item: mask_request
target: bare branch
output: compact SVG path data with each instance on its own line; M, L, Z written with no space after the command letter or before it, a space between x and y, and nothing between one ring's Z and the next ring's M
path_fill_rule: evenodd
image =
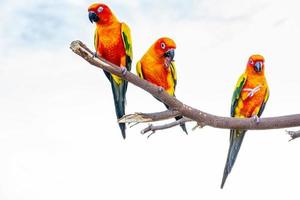
M137 113L125 115L117 121L120 123L138 123L151 122L163 120L170 119L179 115L181 114L177 111L166 110L166 111L159 112L153 113Z
M265 129L277 129L282 128L295 127L300 126L300 114L290 115L277 117L263 118L257 124L254 119L248 118L240 119L238 118L222 117L206 113L197 109L184 104L176 98L169 95L159 87L139 78L139 77L128 71L123 75L120 67L113 64L101 58L94 57L93 52L86 47L81 41L75 41L71 43L70 48L77 54L83 58L91 64L108 72L112 73L123 78L124 79L148 92L169 106L173 110L178 111L176 115L179 113L187 118L191 119L197 122L201 127L205 126L209 126L217 128L230 129L260 130ZM159 117L159 120L166 119L174 115L174 111L168 111L164 117L165 118ZM143 119L137 119L143 121ZM132 123L135 120L131 120Z
M150 135L148 135L148 138L152 135L158 130L162 130L171 128L182 124L188 122L192 121L193 120L184 117L179 120L173 121L173 122L161 125L155 125L151 124L147 127L141 131L141 134L146 134L146 133L151 131Z

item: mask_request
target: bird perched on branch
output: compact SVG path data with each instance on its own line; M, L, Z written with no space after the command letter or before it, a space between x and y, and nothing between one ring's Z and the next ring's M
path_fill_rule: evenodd
M131 67L133 54L132 53L132 44L130 30L128 26L125 23L119 22L108 6L104 4L97 3L91 5L88 9L88 13L89 19L92 23L95 22L96 26L94 37L94 44L96 51L96 56L98 55L116 65L121 67L123 74L125 74L127 70L130 71ZM116 114L118 119L122 117L125 113L126 94L128 82L117 76L104 71L106 76L110 82L113 94L115 109ZM126 127L125 123L119 123L120 128L124 139L126 138Z
M174 59L176 46L175 42L171 39L166 37L164 37L157 40L148 50L141 59L137 63L136 67L137 73L139 77L148 81L156 85L161 87L171 96L175 96L175 91L177 80L176 69ZM181 124L180 126L187 135L187 132L185 124ZM182 116L178 116L174 119L178 120L182 118ZM165 105L167 108L169 106Z
M232 97L231 106L231 117L242 118L249 118L253 117L256 123L259 123L259 119L264 109L269 97L269 90L266 79L264 70L264 60L263 56L259 55L253 55L249 58L245 72L241 75L237 83ZM246 130L230 130L230 144L226 164L224 170L221 188L223 188L227 177L231 171L236 159L246 132Z

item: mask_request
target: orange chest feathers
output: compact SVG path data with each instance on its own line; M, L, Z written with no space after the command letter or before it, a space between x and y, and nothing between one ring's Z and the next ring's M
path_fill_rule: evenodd
M95 45L97 53L102 57L107 60L119 66L120 66L122 57L125 56L125 51L123 42L121 34L121 24L111 26L107 27L97 27L95 34Z
M171 89L173 84L172 83L170 79L171 73L170 69L165 68L164 65L164 64L156 62L146 61L142 62L142 68L144 79L158 86L160 86L167 90Z
M241 92L240 99L238 103L238 105L236 109L236 115L239 117L251 117L258 114L262 104L264 101L267 94L267 83L265 79L263 78L258 78L260 79L248 80L247 80Z

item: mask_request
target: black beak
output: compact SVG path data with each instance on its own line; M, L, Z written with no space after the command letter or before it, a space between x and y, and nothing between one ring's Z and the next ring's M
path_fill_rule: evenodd
M261 62L256 62L254 66L255 71L257 72L261 72L262 70L263 63Z
M164 53L164 57L168 58L172 61L173 61L175 54L175 50L173 49L169 49L168 51Z
M99 21L99 18L95 12L91 11L89 13L89 20L92 22L90 23L97 22Z

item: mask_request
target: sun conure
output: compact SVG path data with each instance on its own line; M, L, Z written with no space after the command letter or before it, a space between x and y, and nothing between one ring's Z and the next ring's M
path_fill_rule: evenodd
M114 64L121 67L123 72L129 71L131 70L132 56L133 58L132 49L132 44L130 30L128 26L124 23L118 21L118 20L107 5L98 3L94 3L88 8L88 12L89 18L92 23L95 22L96 26L94 37L94 44L96 51L96 55L101 57ZM126 94L128 82L117 76L104 71L106 76L110 82L113 94L115 109L116 114L118 119L122 117L125 113ZM126 135L125 131L126 127L124 123L120 123L119 126L121 130L123 138L125 139Z
M265 75L264 68L264 60L263 56L259 55L253 55L249 58L245 72L241 75L237 83L232 97L231 106L231 117L242 118L252 118L259 124L259 119L264 109L269 97L269 91ZM224 186L226 179L228 175L231 171L236 159L246 132L246 130L230 130L230 144L226 164L224 170L221 188Z
M176 46L175 42L171 39L166 37L162 37L154 43L137 63L136 67L137 73L139 77L148 81L156 85L162 87L170 96L175 96L175 91L177 80L176 69L174 60ZM187 133L185 124L180 124L181 128ZM178 120L182 118L182 116L178 116L174 119ZM167 108L169 106L165 105Z

